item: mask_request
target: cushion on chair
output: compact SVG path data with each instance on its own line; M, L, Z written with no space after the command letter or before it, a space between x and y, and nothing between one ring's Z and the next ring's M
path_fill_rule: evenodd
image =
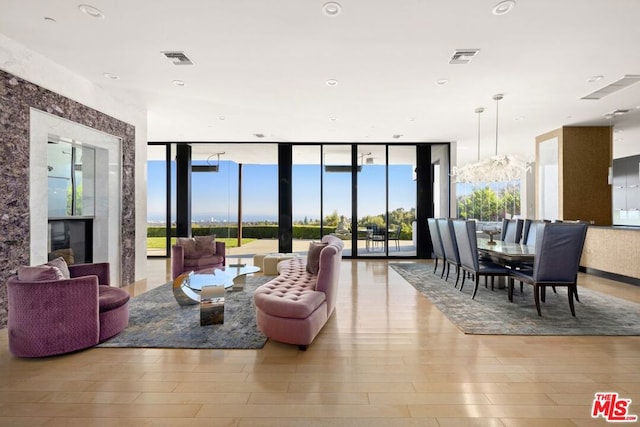
M196 236L192 238L177 238L176 245L183 247L184 255L185 260L191 258L191 259L211 256L216 254L216 236Z
M129 293L120 288L117 288L109 286L98 286L98 290L99 294L98 296L99 308L100 313L108 311L121 306L127 303L130 298Z
M55 267L59 269L62 274L64 279L69 279L71 278L69 269L67 263L63 257L59 257L57 258L52 260L47 263L46 265Z
M23 281L31 282L40 281L44 281L63 280L64 278L61 271L57 268L52 266L46 265L42 265L38 266L24 267L19 267L17 272L18 274L18 280Z
M310 243L307 255L307 260L306 269L309 273L313 274L317 274L319 270L319 264L320 254L323 248L327 247L327 243L316 242L312 241Z
M184 258L184 269L197 271L197 270L220 264L223 262L223 257L220 255L211 255L197 258Z
M191 238L181 237L176 238L176 245L183 247L184 258L192 258L196 252L195 239Z

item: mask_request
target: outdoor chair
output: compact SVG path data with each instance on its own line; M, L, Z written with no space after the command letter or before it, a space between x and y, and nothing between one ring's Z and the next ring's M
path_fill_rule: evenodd
M505 267L483 259L479 258L477 243L476 226L475 221L456 220L452 221L459 252L460 262L462 270L471 274L474 279L475 283L474 289L472 295L473 300L476 295L480 277L484 276L486 285L486 278L491 276L491 290L494 290L494 282L496 276L508 276L510 270ZM463 276L460 288L461 292L465 282L466 273Z
M568 297L571 314L575 317L574 299L577 295L577 278L579 265L587 230L587 224L575 223L544 223L537 226L535 257L532 270L511 270L509 280L509 300L513 302L513 294L514 280L532 285L534 290L534 298L538 315L541 316L540 301L545 302L545 291L547 286L555 287L564 286L568 288Z

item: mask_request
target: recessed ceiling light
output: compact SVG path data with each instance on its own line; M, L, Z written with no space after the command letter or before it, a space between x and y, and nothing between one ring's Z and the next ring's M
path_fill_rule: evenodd
M47 22L51 23L55 23L57 22L56 19L55 19L51 17L44 17L44 20Z
M411 122L413 122L417 119L414 117L410 117L409 120Z
M516 116L515 119L515 121L522 121L526 118L523 116Z
M332 121L336 121L338 119L335 117L330 117L329 119Z
M80 4L78 7L80 11L93 18L98 19L104 19L105 16L100 10L93 6L86 4Z
M503 15L508 13L514 8L516 4L515 0L504 0L496 4L492 10L493 15Z
M226 118L225 116L218 116L218 120L224 121Z
M330 16L336 16L340 14L342 8L340 4L336 2L328 2L323 5L322 10L325 15Z
M172 83L176 86L180 87L184 87L185 86L185 82L181 80L173 80Z
M450 81L447 79L440 79L436 81L438 85L443 85L448 83Z
M117 75L112 73L106 72L102 74L104 77L113 80L118 80L121 78Z
M338 85L338 81L334 79L330 79L326 81L326 85L333 87Z
M601 75L595 75L597 76L593 76L588 79L587 78L587 82L591 83L599 81L605 78Z

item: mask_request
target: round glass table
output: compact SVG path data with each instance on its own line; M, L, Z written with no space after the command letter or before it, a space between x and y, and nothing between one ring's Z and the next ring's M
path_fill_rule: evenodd
M181 274L173 281L173 293L177 303L183 306L200 304L200 326L224 323L224 300L225 290L243 290L242 280L246 275L259 272L260 268L255 266L233 265L197 272L189 272Z
M200 303L202 289L208 287L221 287L224 289L229 289L233 288L237 278L260 271L261 270L258 266L235 265L230 265L220 268L216 268L198 272L187 272L182 274L175 279L173 283L173 290L174 296L180 305L194 305Z

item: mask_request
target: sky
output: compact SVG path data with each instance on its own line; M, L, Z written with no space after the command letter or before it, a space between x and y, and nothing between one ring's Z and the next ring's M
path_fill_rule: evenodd
M219 172L192 173L192 218L196 221L205 219L210 220L235 222L237 218L238 182L238 165L230 161L220 161ZM243 164L243 221L265 220L276 221L278 209L278 182L276 165L259 165ZM293 221L303 220L306 216L309 220L320 218L320 165L294 165L293 174ZM359 190L358 211L359 216L383 214L385 210L385 170L383 165L364 165L362 170L358 175L358 186ZM351 173L324 173L324 216L337 211L339 215L351 216ZM407 210L415 207L416 190L415 183L412 179L412 165L390 165L389 170L389 209L393 210L401 207ZM148 161L148 221L162 221L164 217L166 197L165 161ZM175 187L175 169L171 176ZM175 194L172 194L173 202L175 207Z

